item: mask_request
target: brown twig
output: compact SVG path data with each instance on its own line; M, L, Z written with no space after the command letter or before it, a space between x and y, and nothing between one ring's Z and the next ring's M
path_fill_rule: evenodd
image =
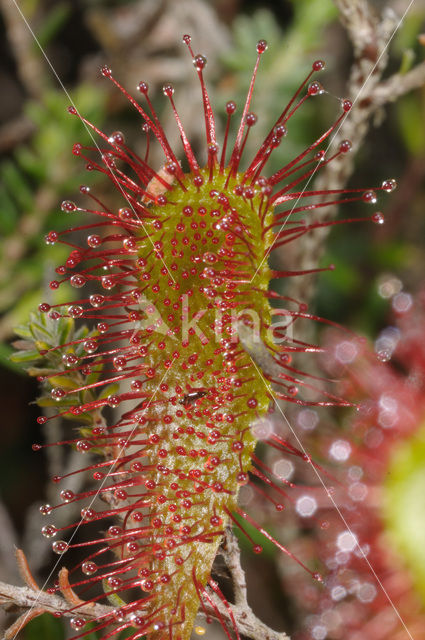
M33 618L45 612L68 617L78 614L89 621L109 615L114 611L114 607L87 602L80 599L71 588L68 577L68 572L67 568L62 568L59 574L59 587L64 597L47 593L39 589L36 582L31 573L24 552L18 549L16 555L21 575L28 586L18 587L0 581L0 605L7 609L13 606L24 611L5 633L4 640L11 638L27 624ZM234 582L235 595L236 603L225 607L219 598L212 592L208 594L211 601L206 600L204 610L213 617L217 617L217 608L224 620L231 626L233 617L236 621L240 632L253 640L290 640L284 632L277 632L264 625L254 614L248 604L244 573L240 563L238 542L229 528L225 535L225 543L222 552Z
M8 39L17 64L18 73L22 82L27 90L33 97L40 98L44 89L46 88L47 78L43 61L34 48L34 44L33 37L19 13L14 3L9 0L0 0L0 7L6 26Z
M406 73L402 74L398 73L393 75L389 79L378 84L369 96L376 108L390 102L394 102L401 96L413 90L424 86L425 82L425 62L422 62Z
M231 576L234 593L235 603L236 606L245 606L247 603L247 588L245 574L241 566L239 545L236 537L231 529L227 527L225 534L225 539L222 547L221 552Z
M356 58L362 58L366 48L372 47L375 40L376 31L378 22L377 17L372 11L367 0L333 0L338 9L340 14L340 19L346 30L352 42Z
M24 610L43 609L44 612L53 613L59 613L63 616L70 617L76 615L74 611L70 611L70 606L65 599L59 596L41 591L36 591L28 587L19 587L5 583L0 581L0 604L7 607L13 605ZM113 611L113 607L97 604L88 603L78 609L78 614L90 620L94 620L99 617L109 614Z
M33 134L36 128L34 123L26 116L19 116L10 120L1 126L0 127L0 154L8 151L12 151L15 147L24 142Z
M1 533L0 540L0 578L10 581L15 581L18 577L18 571L11 551L17 538L17 533L5 505L0 500L0 529Z
M35 591L39 591L39 587L35 579L32 574L28 564L27 558L22 550L17 548L15 551L15 555L20 575L23 580L28 587Z
M13 606L25 611L5 634L5 639L13 636L12 628L16 631L22 629L29 620L42 613L49 613L66 617L75 616L77 612L71 609L70 604L62 597L42 591L37 591L27 587L17 587L0 581L0 605L8 608ZM239 605L229 605L232 614L238 625L240 633L253 640L290 640L285 633L271 630L256 617L245 600ZM78 608L78 615L83 617L88 621L93 621L98 618L108 616L114 611L114 607L98 604L88 603ZM225 621L231 626L231 616L228 610L214 593L209 593L209 596ZM205 608L206 614L216 617L216 611L211 604L206 603Z
M10 640L14 639L21 630L33 619L45 613L44 609L40 607L34 608L20 615L18 619L5 631L4 636L4 640Z
M384 81L380 80L388 62L388 44L398 24L398 18L391 9L386 9L380 17L374 14L366 0L333 0L340 12L340 19L351 41L354 52L354 60L347 85L347 96L354 104L352 111L342 123L332 141L333 148L338 148L340 142L346 138L352 141L352 153L342 154L321 170L315 183L315 189L325 191L344 187L353 172L356 154L363 144L376 113L387 103L392 101L411 90L425 84L425 63L421 63L404 75L396 74ZM301 270L314 269L321 260L330 226L313 230L287 250L287 259ZM316 281L315 275L309 275L302 278L293 278L288 284L287 295L307 303L311 299ZM338 210L337 206L329 206L317 211L315 221L319 222L334 218Z
M249 606L246 601L238 605L229 605L240 634L242 634L251 640L290 640L289 636L284 632L272 630L259 619L255 615ZM208 596L211 602L204 601L204 610L209 616L217 618L216 608L220 614L232 629L231 619L227 608L216 594L211 589L207 588Z
M71 607L80 607L85 605L84 601L80 599L77 595L73 590L69 582L69 573L67 567L62 567L59 573L59 588L61 592L67 603L71 605ZM90 603L89 602L90 606L94 606L94 603Z
M234 595L235 603L229 605L235 621L238 627L239 631L252 640L289 640L289 636L286 633L273 630L260 621L253 612L247 601L247 590L245 574L240 561L240 551L237 539L231 528L226 528L224 539L220 552L230 573ZM228 621L230 617L227 608L213 590L207 588L208 596L211 602L207 599L204 600L204 609L210 616L218 617L214 608L216 606L221 615Z

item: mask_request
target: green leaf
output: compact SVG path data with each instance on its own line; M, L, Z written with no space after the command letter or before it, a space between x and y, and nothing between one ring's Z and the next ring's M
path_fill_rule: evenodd
M27 173L32 178L40 182L46 178L46 171L35 151L27 147L21 146L16 149L14 156L21 169Z
M11 354L10 359L12 362L17 363L34 362L32 361L40 360L42 357L37 350L26 350L24 351L18 351Z
M103 580L102 581L102 586L107 598L107 599L111 605L118 608L126 605L126 602L122 599L115 593L107 593L111 591L111 587L108 584L107 580L105 579Z
M77 389L82 385L78 381L74 379L69 375L54 376L49 379L49 383L54 387L58 386L64 389L69 390Z
M416 99L414 95L407 95L397 102L397 111L399 123L404 142L410 152L416 155L422 154L425 143L425 126L421 103Z
M30 367L26 369L27 374L32 377L41 376L49 376L53 375L57 373L57 369L50 369L46 367Z
M30 321L30 327L34 337L37 340L44 340L48 341L48 344L52 344L52 336L54 335L52 331L41 323L39 319L43 316L39 316L37 319L35 318Z
M46 613L31 620L25 627L19 636L24 640L39 640L43 638L46 639L54 638L56 640L63 640L65 637L64 627L63 622L50 614Z
M411 68L414 62L415 56L414 51L411 49L406 49L403 53L400 67L399 72L400 74L404 74L408 72Z
M4 185L0 185L0 230L3 235L10 235L15 230L18 217L18 213L16 205L11 195L9 194Z
M415 582L424 604L425 604L425 451L425 426L422 426L418 432L408 440L398 444L390 462L387 476L384 486L385 491L383 513L388 531L395 546L402 556Z
M263 549L262 553L265 557L272 558L276 558L277 550L274 544L269 540L249 522L243 520L242 525L252 539L255 545L260 545ZM246 549L252 551L252 544L236 524L233 528L242 549Z
M49 12L43 16L43 20L40 24L37 35L41 46L45 48L49 43L65 23L71 11L71 8L69 4L64 2L60 2L55 4Z
M24 370L22 366L18 363L14 363L11 359L11 356L14 352L8 344L0 343L0 361L3 367L12 371L16 374L23 374Z
M58 335L58 340L57 344L66 344L71 341L71 337L75 330L75 321L71 318L60 318L57 331Z
M3 184L7 189L10 194L14 198L18 205L18 208L26 210L30 209L32 204L33 199L31 191L23 174L12 161L6 161L2 163L0 173Z
M75 405L75 398L67 396L58 400L55 399L47 395L41 396L36 400L36 404L41 407L49 407L54 406L58 408L68 408Z
M21 337L22 338L29 339L27 338L32 338L32 334L28 325L19 325L21 326L16 326L14 329L14 333Z
M103 388L98 398L101 399L107 398L110 395L112 395L118 392L121 386L117 383L113 383Z

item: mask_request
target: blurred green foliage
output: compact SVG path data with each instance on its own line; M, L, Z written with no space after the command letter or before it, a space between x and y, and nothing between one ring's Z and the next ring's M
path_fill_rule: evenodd
M27 640L40 640L40 638L63 640L65 639L65 630L63 621L49 614L44 614L37 617L27 624L21 635Z
M0 312L4 314L0 326L3 331L3 337L9 335L13 327L24 322L28 315L45 298L50 303L58 303L71 299L73 294L69 287L61 287L53 292L47 286L48 280L53 279L54 268L63 262L68 252L64 245L46 246L44 235L53 228L60 231L69 225L69 219L60 212L60 202L65 198L75 196L82 181L82 164L71 153L73 143L94 144L78 118L66 112L69 101L62 91L50 90L44 93L42 103L29 101L24 110L35 126L35 132L30 143L18 146L10 158L5 159L0 165L0 233L3 239L0 257L2 268L0 275ZM101 125L105 116L105 94L97 88L89 85L81 85L72 92L74 101L87 118ZM99 180L98 174L91 172L83 177L89 185ZM10 349L4 346L0 354L7 367Z
M404 560L413 577L425 606L425 510L424 506L425 484L425 429L423 425L410 439L398 445L389 464L387 477L384 487L384 506L383 511L389 536L397 551L401 552Z
M250 157L258 148L258 143L268 132L294 94L301 82L311 70L312 62L316 59L323 48L323 31L337 17L337 11L331 0L299 0L293 3L294 11L293 20L284 31L276 21L272 13L266 9L257 10L251 15L241 15L236 18L233 25L233 46L223 57L224 66L233 73L231 87L219 93L225 93L220 100L223 104L230 99L235 100L240 109L245 101L247 88L250 83L253 65L253 43L260 38L266 39L269 46L267 52L262 56L253 96L252 109L261 116L248 140L246 157ZM338 109L337 102L331 99L331 103L319 104L320 100L308 101L288 125L288 134L284 141L273 153L268 164L268 172L272 173L283 166L305 148L332 118Z
M21 633L21 637L27 640L39 640L42 638L46 640L65 640L66 636L64 623L62 619L57 618L50 614L46 613L34 619L26 625L25 629ZM122 632L116 636L116 640L124 640L135 632L131 628ZM85 636L86 640L97 640L102 637L102 632L92 632ZM93 625L88 624L84 630L91 629ZM67 623L71 618L66 618ZM143 636L140 640L145 640Z

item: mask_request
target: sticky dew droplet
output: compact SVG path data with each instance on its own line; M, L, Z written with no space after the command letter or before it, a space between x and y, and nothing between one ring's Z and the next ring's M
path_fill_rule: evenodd
M72 212L76 210L77 208L76 204L74 202L67 200L66 200L61 203L61 210L65 212Z
M73 491L69 490L62 490L60 493L60 499L66 503L72 501L75 497L75 495Z
M54 525L45 525L41 530L42 535L47 538L50 538L55 536L58 530Z
M95 562L91 561L86 561L82 563L81 569L82 573L89 576L93 575L98 571L98 567Z
M261 55L263 53L267 50L268 46L268 44L266 40L262 39L258 41L256 47L257 53Z
M58 555L61 555L65 553L69 548L69 547L68 543L62 540L59 540L52 543L52 551Z
M124 134L120 131L115 131L109 136L108 141L111 144L119 146L123 145L125 143L125 139Z
M312 96L321 95L326 92L323 86L320 82L316 81L311 81L313 82L310 82L307 89L308 95Z
M372 221L376 224L380 225L384 224L385 220L384 216L382 212L377 212L372 215Z
M70 619L70 624L71 628L77 631L83 629L86 623L85 619L84 619L80 617L74 617Z
M376 204L377 200L377 197L375 191L371 190L367 190L369 191L364 192L362 196L363 201L369 204Z
M397 183L395 179L388 179L383 181L382 185L382 189L387 192L390 193L396 189L397 187Z
M80 288L84 286L86 282L86 277L81 274L74 274L70 279L70 283L72 287L76 288Z
M195 56L193 60L193 64L195 67L197 71L202 71L205 67L207 63L207 60L205 56L199 54Z
M39 509L40 513L44 516L48 515L51 513L52 509L51 505L47 504L43 504L45 505L41 505Z

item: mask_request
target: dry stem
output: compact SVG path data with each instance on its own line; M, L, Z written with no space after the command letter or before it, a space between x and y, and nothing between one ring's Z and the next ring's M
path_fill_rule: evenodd
M315 189L324 191L344 187L353 172L356 153L361 148L375 115L386 103L391 102L408 92L425 84L425 63L421 63L405 74L395 74L385 81L380 80L388 62L388 44L400 20L391 9L385 9L380 19L374 14L366 0L333 0L340 12L340 19L348 34L353 46L355 59L349 76L347 96L355 105L339 129L332 142L333 149L338 148L340 142L346 138L352 141L351 153L342 154L319 171L318 178L315 182ZM289 247L287 253L289 261L301 270L314 269L321 260L330 227L324 227L311 232ZM313 274L299 278L293 278L288 284L287 295L307 303L312 298L316 278ZM337 206L329 206L317 211L314 220L318 222L334 218L337 212Z
M3 15L6 27L8 39L14 54L17 65L18 73L23 84L32 96L40 98L46 85L46 78L44 60L38 55L38 51L34 47L33 37L14 4L11 0L0 0L0 9Z
M20 630L34 617L43 613L49 613L66 617L71 617L77 615L77 611L70 611L70 604L62 597L42 591L36 591L28 587L17 587L0 581L0 605L8 609L17 608L22 612L18 620L5 632L3 640L7 640ZM290 640L286 634L274 631L262 623L253 613L245 600L238 605L228 605L238 625L240 633L253 640ZM93 621L97 618L111 614L115 607L97 604L89 603L78 608L78 616L82 616L88 621ZM209 593L209 596L212 600L231 629L231 617L227 609L214 593ZM212 617L216 616L214 608L206 601L204 610Z

